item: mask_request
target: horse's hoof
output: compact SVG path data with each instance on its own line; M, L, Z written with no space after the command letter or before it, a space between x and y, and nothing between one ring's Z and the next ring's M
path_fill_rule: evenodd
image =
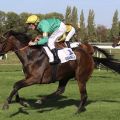
M29 104L28 103L24 101L20 101L20 104L25 107L29 107Z
M34 103L39 104L41 105L43 102L42 100L38 100Z
M8 104L4 104L2 108L2 110L6 110L9 109L9 105Z
M79 114L79 113L87 111L86 110L86 108L84 107L80 107L82 108L79 108L75 114Z

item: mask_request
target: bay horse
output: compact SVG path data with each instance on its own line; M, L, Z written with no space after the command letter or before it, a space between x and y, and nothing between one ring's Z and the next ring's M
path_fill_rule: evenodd
M74 61L70 61L66 63L62 64L59 64L58 67L55 81L52 81L52 66L49 64L47 55L44 51L42 46L38 46L28 47L28 43L31 39L25 34L12 31L9 31L2 36L1 35L0 42L0 53L1 55L7 53L8 51L12 51L16 53L16 54L20 60L23 66L23 70L25 77L25 78L19 81L14 84L13 89L3 106L3 109L7 109L12 100L13 96L17 97L16 98L16 102L19 102L21 105L26 106L26 104L19 96L18 92L21 88L29 86L35 84L48 84L59 80L59 84L57 90L51 94L42 98L42 99L37 101L37 103L40 103L46 100L47 98L60 95L61 94L65 91L65 88L70 78L75 78L77 81L79 89L81 95L81 99L77 112L81 112L81 111L85 110L85 104L87 100L87 95L86 84L90 77L93 71L94 67L94 61L102 64L116 71L116 72L120 72L120 70L116 69L117 64L112 61L111 57L109 57L105 51L98 48L90 45L91 44L81 44L79 48L74 49L75 55L76 53L77 59ZM104 53L107 58L100 58L92 57L93 53L96 48L102 52Z
M19 96L18 92L21 88L29 86L36 84L48 84L53 82L51 78L52 78L52 66L49 62L48 58L45 52L44 51L42 46L35 46L29 47L28 44L29 40L30 42L30 38L25 34L12 31L8 31L8 32L4 34L1 38L1 40L3 40L3 36L5 40L0 42L0 54L4 54L8 52L8 51L12 51L15 52L21 62L23 66L23 70L25 77L25 78L19 81L14 84L13 89L10 94L3 106L3 110L4 109L8 108L13 98L13 96L16 96L16 101L23 105L25 105L21 98ZM43 100L49 97L50 96L54 96L62 94L64 92L65 88L66 85L71 78L75 78L77 81L79 89L79 91L81 95L81 99L77 112L81 112L81 111L85 110L85 104L87 100L87 95L86 84L93 72L94 68L94 62L92 56L82 48L78 47L79 48L74 49L74 51L76 55L76 60L67 62L62 64L58 64L56 75L56 79L53 81L59 81L59 85L57 90L53 93L42 99Z

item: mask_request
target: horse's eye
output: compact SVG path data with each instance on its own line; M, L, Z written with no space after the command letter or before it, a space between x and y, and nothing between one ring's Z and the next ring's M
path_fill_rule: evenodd
M1 43L5 42L6 38L4 36L0 36L0 43Z

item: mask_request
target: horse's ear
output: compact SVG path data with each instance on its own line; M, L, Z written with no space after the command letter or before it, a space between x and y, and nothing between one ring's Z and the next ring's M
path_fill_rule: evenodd
M16 32L12 30L10 30L8 31L9 35L15 34Z
M3 34L9 36L12 35L16 33L12 30L10 30L6 32Z

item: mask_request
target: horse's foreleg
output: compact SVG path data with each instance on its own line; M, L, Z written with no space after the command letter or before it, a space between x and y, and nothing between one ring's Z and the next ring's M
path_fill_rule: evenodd
M20 99L18 99L21 105L22 105L26 106L23 101L19 98L18 91L19 90L24 87L29 86L36 83L35 80L36 79L31 78L30 79L26 79L28 80L24 79L19 81L15 83L12 91L6 101L3 106L3 109L8 109L9 107L10 102L11 103L13 96L18 95L16 96Z
M36 101L36 103L41 104L47 100L47 99L55 97L60 95L64 93L65 89L66 86L69 79L67 80L60 80L59 83L57 90L49 95L43 97L39 100Z
M10 104L14 95L17 95L18 90L22 87L22 84L24 80L19 80L21 81L16 82L13 87L13 89L6 101L3 106L3 109L8 109L9 108L9 104Z

